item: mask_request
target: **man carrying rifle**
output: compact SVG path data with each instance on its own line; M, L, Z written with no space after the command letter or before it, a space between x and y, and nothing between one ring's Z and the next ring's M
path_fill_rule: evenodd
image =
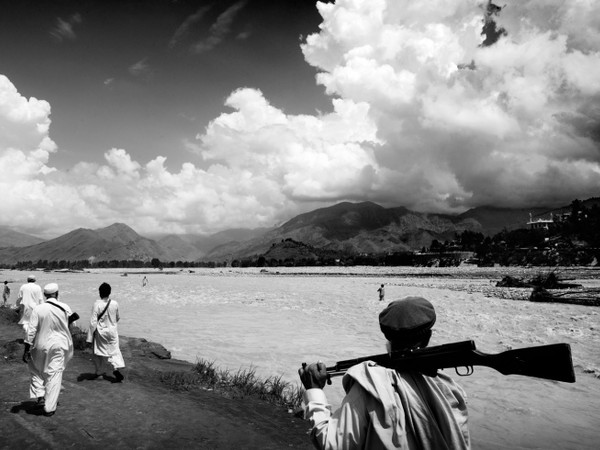
M436 371L425 373L413 371L398 371L379 366L372 362L365 362L352 366L341 379L346 395L339 409L333 413L322 390L327 380L326 366L321 362L299 368L299 374L305 389L305 417L312 425L311 439L316 448L323 449L462 449L470 449L465 392L449 377ZM388 342L388 351L407 351L428 346L431 335L431 329L436 319L435 310L430 302L420 297L408 297L391 303L379 314L380 327Z

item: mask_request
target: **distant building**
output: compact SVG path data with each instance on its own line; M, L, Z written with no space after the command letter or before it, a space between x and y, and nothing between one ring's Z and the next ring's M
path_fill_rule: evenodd
M545 219L541 218L533 219L531 212L529 215L529 220L527 223L531 230L548 230L554 227L556 223L553 214L551 213L550 219Z

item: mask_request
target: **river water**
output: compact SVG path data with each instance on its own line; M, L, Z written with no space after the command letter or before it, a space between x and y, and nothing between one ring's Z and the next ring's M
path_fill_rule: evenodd
M474 449L596 449L600 439L600 308L588 306L534 303L514 299L526 296L527 291L494 288L503 274L534 277L541 269L413 268L324 268L269 268L266 273L256 269L206 269L159 271L144 274L139 271L97 270L84 273L37 272L39 284L58 282L62 300L81 316L80 327L86 328L99 284L104 281L110 283L121 310L120 334L144 338L161 343L177 358L194 362L201 358L233 371L253 367L260 376L280 376L294 384L298 381L297 370L301 363L321 360L330 365L340 360L385 352L385 342L378 326L378 314L388 301L410 295L424 296L433 303L438 314L431 345L473 339L481 352L496 353L507 349L564 342L571 344L577 382L571 384L512 375L504 376L489 368L476 367L473 376L455 378L468 392L471 435ZM559 275L574 279L587 287L600 288L600 269L561 269ZM0 277L12 281L12 303L27 272L3 271ZM335 409L342 398L341 379L337 378L325 391ZM379 302L377 289L381 283L386 283L386 302ZM141 286L145 274L149 284Z

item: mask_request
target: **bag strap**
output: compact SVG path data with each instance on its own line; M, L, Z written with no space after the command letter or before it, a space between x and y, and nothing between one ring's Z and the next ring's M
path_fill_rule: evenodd
M110 297L109 299L106 306L103 311L99 314L97 319L98 321L99 322L102 317L106 312L110 304L111 300Z
M65 312L65 314L67 313L66 310L57 304L52 302L53 301L46 301L46 303L50 304L58 308L64 312Z

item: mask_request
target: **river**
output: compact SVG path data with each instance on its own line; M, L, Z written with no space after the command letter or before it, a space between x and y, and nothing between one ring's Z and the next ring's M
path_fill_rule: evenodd
M491 268L455 268L326 267L321 268L284 268L212 269L142 271L126 270L92 270L84 273L36 272L39 285L57 281L60 288L60 298L81 315L80 326L86 328L99 283L106 281L111 284L121 311L120 334L144 338L161 343L177 358L194 362L201 358L233 371L253 367L260 376L280 376L293 383L297 382L297 369L302 362L324 361L328 365L339 360L385 352L385 342L378 326L378 314L388 301L410 295L424 296L433 303L438 314L431 345L473 339L481 352L494 353L514 348L565 342L571 344L577 383L563 383L513 375L504 376L489 368L476 367L473 376L455 377L468 393L471 435L474 449L595 449L600 441L600 318L598 307L558 304L543 304L513 299L520 295L513 290L494 288L501 275L533 276L543 269ZM559 269L559 275L573 279L587 287L600 287L600 269L591 268ZM27 272L2 271L0 277L11 282L13 304L20 284L26 280ZM325 391L335 408L342 398L341 379L337 378ZM381 283L386 283L386 302L379 302L377 289ZM141 286L144 274L149 284Z

